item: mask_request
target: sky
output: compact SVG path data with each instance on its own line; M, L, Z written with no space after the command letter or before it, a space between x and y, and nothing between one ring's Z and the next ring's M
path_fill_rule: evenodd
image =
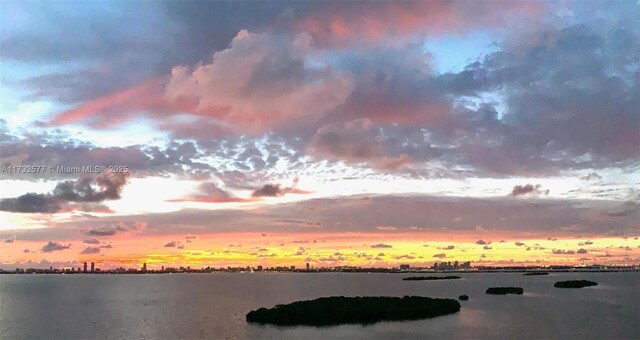
M283 2L7 1L0 2L0 268L33 267L77 268L85 261L96 262L99 268L181 266L354 266L397 267L400 263L426 267L441 261L471 261L473 265L640 264L640 5L635 1L565 1Z

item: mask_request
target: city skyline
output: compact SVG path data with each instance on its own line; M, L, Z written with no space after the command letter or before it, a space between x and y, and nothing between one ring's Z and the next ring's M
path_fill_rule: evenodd
M87 262L101 269L180 267L339 267L430 267L435 262L457 261L489 266L594 265L637 265L640 261L640 92L640 6L635 2L215 2L5 2L0 3L0 58L0 269L31 268L86 268Z

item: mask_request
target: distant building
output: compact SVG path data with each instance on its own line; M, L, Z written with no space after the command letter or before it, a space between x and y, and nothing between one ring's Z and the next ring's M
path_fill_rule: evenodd
M306 270L309 271L310 269L310 265L307 261L306 266Z
M262 271L263 270L263 266L259 265L258 267L257 265L257 271Z
M401 264L400 266L400 270L408 270L410 269L410 265L406 264Z
M142 272L147 272L147 264L145 263L143 263L142 270Z
M293 271L296 269L295 266L291 265L293 266L290 266L290 270Z
M84 264L84 267L83 272L86 273L87 271L87 262L85 260Z
M91 273L94 273L95 271L95 266L94 262L91 262Z

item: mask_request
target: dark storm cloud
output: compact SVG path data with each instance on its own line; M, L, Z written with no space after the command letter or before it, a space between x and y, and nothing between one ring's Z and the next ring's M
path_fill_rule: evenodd
M46 194L42 194L28 193L15 198L4 198L0 200L0 210L19 213L55 213L61 211L68 202L85 203L95 203L107 200L116 200L120 198L120 194L122 189L127 182L128 175L121 173L107 173L94 177L81 178L75 181L67 181L57 184L52 193Z

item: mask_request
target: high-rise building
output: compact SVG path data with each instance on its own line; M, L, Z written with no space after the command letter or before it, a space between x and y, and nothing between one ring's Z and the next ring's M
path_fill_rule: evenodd
M306 270L309 271L310 269L310 265L307 261L306 266Z
M147 265L145 262L142 267L142 272L146 272L147 270Z
M87 271L87 262L85 260L84 264L84 267L83 272L86 273Z
M91 268L90 272L93 273L94 273L95 269L95 267L94 262L91 262Z

